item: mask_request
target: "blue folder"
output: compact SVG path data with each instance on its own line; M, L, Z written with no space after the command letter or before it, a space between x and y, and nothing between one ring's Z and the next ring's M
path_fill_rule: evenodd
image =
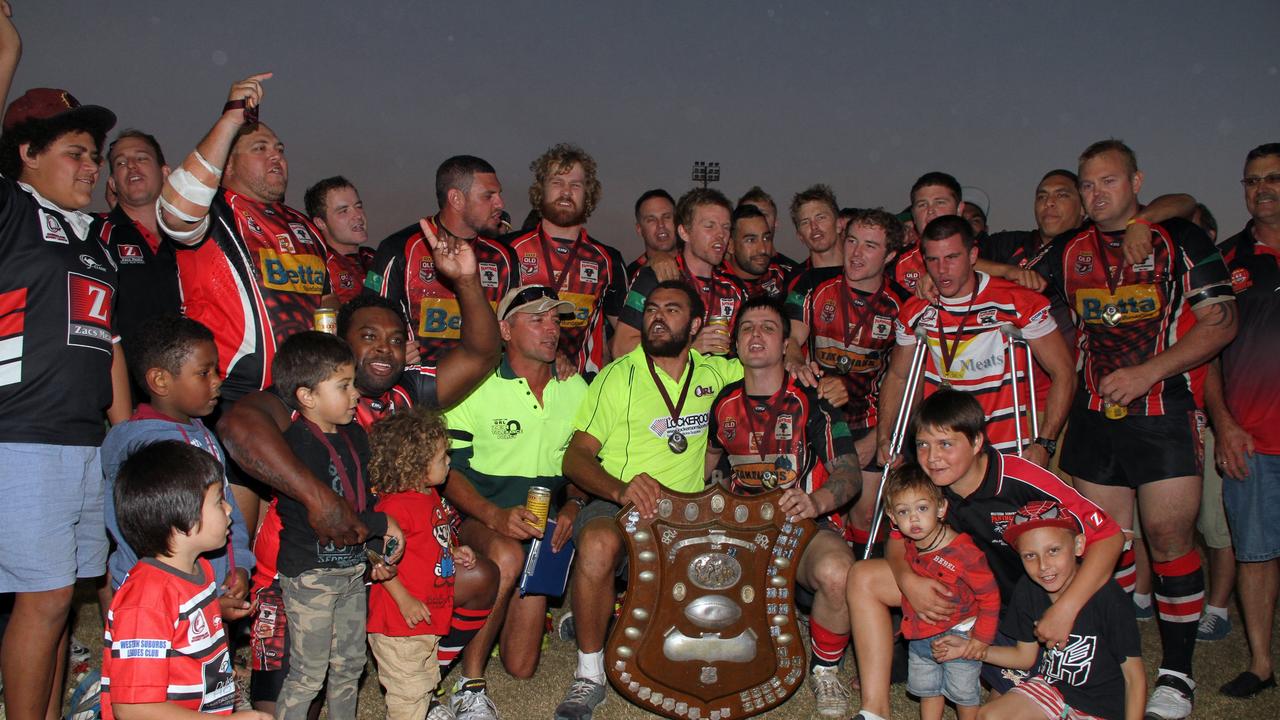
M521 597L532 594L559 597L565 592L570 568L575 554L575 547L572 539L566 542L559 552L552 551L550 540L554 533L556 525L555 520L548 518L542 539L533 539L521 578L519 588Z

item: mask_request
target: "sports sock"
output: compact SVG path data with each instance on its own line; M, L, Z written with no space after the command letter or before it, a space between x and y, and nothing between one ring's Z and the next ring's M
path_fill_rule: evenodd
M1152 595L1148 593L1135 593L1133 595L1133 599L1136 606L1146 609L1151 607L1153 602Z
M834 633L820 625L815 619L811 618L810 623L810 630L812 645L811 665L815 668L821 666L837 666L844 654L849 640L849 633L840 634Z
M1136 582L1136 556L1133 547L1134 540L1129 538L1126 542L1112 578L1128 593L1134 593Z
M466 645L482 627L493 608L474 610L454 606L449 633L441 639L438 648L438 662L441 669L442 675L458 656Z
M1228 614L1228 610L1224 607L1219 607L1208 604L1204 606L1204 614L1214 615L1227 620Z
M579 651L577 669L575 673L576 677L593 681L603 685L604 683L604 664L603 651L599 651L591 653L586 653Z
M1199 554L1194 550L1170 561L1153 563L1154 576L1153 587L1156 601L1157 617L1163 652L1160 668L1177 672L1190 677L1199 619L1203 609L1205 584Z

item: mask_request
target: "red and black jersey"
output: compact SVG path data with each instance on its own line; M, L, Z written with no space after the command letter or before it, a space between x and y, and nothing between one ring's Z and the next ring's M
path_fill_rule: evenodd
M314 313L330 289L325 263L327 251L316 228L305 215L280 203L262 204L224 188L217 194L210 208L210 232L198 246L178 248L177 261L185 315L206 325L214 334L224 379L222 401L231 403L249 392L269 386L271 365L278 345L294 334L314 328Z
M89 215L65 211L35 194L30 187L0 176L0 324L0 442L84 446L100 446L105 433L104 414L112 399L111 377L117 280L116 267Z
M419 404L438 408L438 401L436 379L436 370L434 366L411 365L406 367L396 385L378 398L362 396L357 400L356 421L368 432L372 432L372 426L377 422L400 410Z
M725 453L732 468L731 481L733 491L748 494L760 493L778 487L785 489L795 486L810 494L821 488L829 474L831 461L843 455L856 456L849 428L830 404L818 398L815 390L801 385L788 375L780 389L770 397L749 396L743 380L732 383L723 389L712 407L710 421L713 432L710 442ZM838 526L843 527L838 511L829 517Z
M101 703L103 720L114 720L113 704L172 703L186 709L211 714L230 715L234 709L236 687L212 569L207 559L197 558L197 575L188 575L153 558L144 558L135 565L113 597L106 621L101 674Z
M811 259L807 259L802 263L796 265L787 275L784 281L788 300L794 295L802 298L807 292L820 283L843 274L843 267L839 265L814 268Z
M556 288L561 300L567 300L575 305L574 318L562 320L559 348L564 355L575 362L580 373L596 373L605 365L606 323L608 318L616 318L621 312L627 291L627 280L622 256L617 250L590 237L583 228L573 240L548 236L540 223L536 228L502 238L520 267L518 286L538 284Z
M726 261L720 268L722 272L733 277L746 291L748 298L752 298L760 296L783 297L786 291L786 280L787 272L785 267L773 260L759 278L751 279L735 274Z
M986 437L989 444L1002 451L1017 452L1017 422L1023 422L1023 443L1031 442L1026 414L1029 408L1024 366L1020 362L1018 375L1020 408L1014 410L1013 385L1007 381L1007 341L1001 329L1006 324L1017 328L1026 340L1036 340L1058 331L1049 311L1049 301L1041 294L1010 282L976 271L976 293L960 298L942 298L938 306L912 295L906 302L895 326L897 345L913 346L917 343L915 328L924 328L929 348L924 366L925 394L930 395L945 383L973 395L980 402L987 420Z
M1089 410L1102 411L1103 403L1097 389L1102 378L1115 370L1140 364L1172 347L1194 324L1193 310L1233 298L1227 269L1217 248L1198 226L1179 218L1151 226L1152 253L1139 264L1125 264L1122 252L1123 232L1104 233L1091 224L1054 240L1054 249L1043 261L1049 281L1059 287L1072 311L1077 329L1081 371L1080 389L1087 394ZM1157 381L1146 395L1129 404L1129 414L1153 416L1195 409L1190 371Z
M947 520L956 531L968 534L976 545L983 550L1000 589L1002 608L1008 605L1013 589L1025 573L1019 553L1003 541L1003 534L1019 510L1029 503L1037 501L1055 501L1074 518L1085 538L1086 550L1096 542L1120 532L1120 526L1097 505L1063 482L1053 473L1019 457L999 453L988 447L984 450L987 463L986 472L979 487L966 497L959 496L950 486L942 488L948 504Z
M326 264L332 290L343 304L362 294L366 275L374 264L375 252L371 248L360 246L356 253L348 254L337 253L330 249Z
M434 366L447 351L456 345L460 337L461 315L456 295L445 279L436 273L430 249L420 228L414 224L388 237L379 246L374 263L365 280L366 291L379 294L400 305L405 316L410 319L413 331L419 343L422 363ZM517 280L516 268L507 247L496 240L480 236L472 240L481 286L492 307L496 307L501 298ZM442 238L449 234L441 230L438 216L428 221L437 236Z
M1239 309L1238 331L1235 339L1222 352L1222 368L1227 406L1232 416L1253 438L1256 452L1280 455L1280 252L1255 240L1252 220L1242 232L1228 239L1220 246L1227 264Z
M115 315L116 333L124 339L126 352L129 339L135 334L145 320L163 314L178 314L181 310L182 304L175 245L167 236L154 234L144 226L134 221L118 204L111 212L104 215L99 226L99 235L118 267L118 286Z
M926 272L924 261L920 246L917 245L898 255L892 265L892 274L895 281L910 292L914 293L919 280Z
M728 324L731 329L738 311L747 298L746 291L735 278L713 266L710 277L695 277L688 269L682 254L675 257L675 261L685 280L699 293L705 307L704 322L715 315L728 318ZM643 307L648 296L657 286L659 281L651 268L646 267L640 271L627 294L625 306L620 315L620 321L639 330L643 330Z
M878 393L889 355L895 346L894 325L910 293L886 276L878 292L868 293L850 288L842 274L820 283L801 298L794 293L787 300L788 319L805 324L809 328L806 356L823 367L828 374L838 374L841 369L848 368L842 378L850 399L844 408L844 419L854 430L874 427L877 423Z
M647 266L648 262L647 252L642 254L626 266L626 275L628 288L633 283L640 270Z

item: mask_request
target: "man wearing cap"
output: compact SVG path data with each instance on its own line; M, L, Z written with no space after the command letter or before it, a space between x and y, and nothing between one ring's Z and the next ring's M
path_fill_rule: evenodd
M693 339L702 327L704 310L698 292L679 280L659 282L642 304L643 334L637 347L607 365L594 379L574 421L575 431L562 460L565 477L595 497L576 517L574 533L577 555L572 572L570 595L578 647L576 676L555 716L564 720L585 720L605 697L603 649L606 627L615 601L610 589L625 556L623 538L613 519L621 506L634 502L638 511L649 517L655 512L660 485L682 493L702 490L710 410L720 389L744 376L740 362L717 356L705 356L693 348Z
M83 106L65 90L36 87L7 106L0 136L0 299L0 497L0 592L14 594L13 610L1 645L6 715L17 720L44 720L52 689L61 691L66 652L68 614L76 578L102 576L107 552L99 448L105 432L104 415L113 400L113 359L119 355L112 319L117 278L114 262L91 227L93 218L81 210L88 205L99 175L101 147L116 117L103 107ZM0 94L6 96L22 49L7 3L0 3Z
M462 401L448 410L452 468L444 495L464 516L459 539L499 565L500 581L495 609L474 642L465 651L460 689L482 676L494 640L498 638L502 661L508 673L519 678L531 678L539 662L547 598L543 595L513 596L531 539L542 538L557 551L571 538L574 518L586 503L585 494L568 484L561 471L563 453L573 433L573 419L588 388L579 374L559 381L554 370L563 314L574 313L575 304L560 299L553 287L528 285L509 290L499 304L498 315L505 351L501 365ZM556 524L554 535L544 536L542 522L525 506L529 488L537 486L551 490L550 513ZM561 500L561 488L569 490L568 501Z

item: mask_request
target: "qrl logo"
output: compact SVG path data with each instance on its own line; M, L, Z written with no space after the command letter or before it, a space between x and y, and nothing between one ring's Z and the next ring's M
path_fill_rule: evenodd
M75 273L68 273L68 344L111 352L111 318L113 287L95 279Z

